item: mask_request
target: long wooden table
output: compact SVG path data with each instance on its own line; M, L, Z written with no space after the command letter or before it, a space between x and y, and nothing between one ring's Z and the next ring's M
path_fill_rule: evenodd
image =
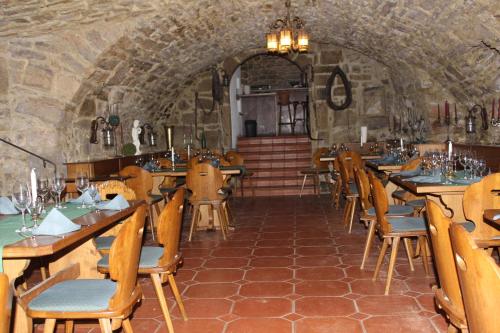
M407 180L403 177L398 176L394 176L389 178L393 183L405 189L418 196L424 196L428 199L432 200L439 204L444 210L446 215L451 218L455 222L462 222L466 221L463 209L463 197L465 190L469 185L449 184L437 184L415 183Z
M145 202L141 201L130 201L130 207L119 211L102 210L98 212L92 212L73 220L73 222L82 226L80 230L59 236L36 236L32 238L28 238L3 247L3 262L4 272L8 275L10 282L21 276L29 265L31 259L45 257L49 263L49 270L52 275L74 263L80 263L80 278L100 278L104 276L97 271L97 262L101 257L94 244L93 238L107 230L120 221L132 215L139 206ZM21 333L30 332L26 316L22 308L17 304L12 332Z
M320 161L323 162L332 162L336 160L337 156L322 156L324 157L320 157ZM381 158L381 156L379 155L361 155L361 158L364 160L372 160Z
M395 204L394 200L391 194L398 189L398 185L392 182L389 177L393 173L401 171L403 164L379 164L372 161L365 161L365 165L375 171L382 172L389 178L387 183L385 187L386 195L387 195L388 203L391 205Z
M488 209L484 211L484 215L483 216L485 221L491 225L497 228L497 229L500 228L500 219L494 219L495 216L500 214L500 209Z

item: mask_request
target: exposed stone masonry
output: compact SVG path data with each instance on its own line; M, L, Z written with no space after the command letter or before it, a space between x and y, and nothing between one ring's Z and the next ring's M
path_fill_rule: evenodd
M179 115L166 118L182 100L193 100L182 91L191 82L202 80L209 66L223 62L245 51L262 47L268 23L284 14L284 3L279 0L253 1L111 0L0 1L0 135L59 162L97 156L109 156L115 152L104 152L100 147L87 145L90 120L104 114L108 104L119 102L124 129L124 141L128 142L132 119L162 123L177 119ZM446 99L458 103L462 117L467 105L499 96L500 58L497 53L480 42L484 41L498 49L500 10L497 0L459 1L435 0L397 1L364 0L358 1L298 0L293 2L295 12L305 20L312 39L325 45L333 45L361 53L366 57L384 65L395 94L384 101L395 103L394 112L399 113L407 103L422 112L427 112ZM36 162L13 150L2 146L2 172L0 176L0 188L8 189L12 179L26 176L29 166L41 166ZM335 125L344 120L329 115L329 124ZM221 129L210 119L213 132ZM313 59L313 66L321 64L321 59ZM488 135L480 135L479 139L488 142ZM314 128L315 133L325 132L324 128ZM356 112L365 112L358 102ZM185 107L192 113L192 104Z

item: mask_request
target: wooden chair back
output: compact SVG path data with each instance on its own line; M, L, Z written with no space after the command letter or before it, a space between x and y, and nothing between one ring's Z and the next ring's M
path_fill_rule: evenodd
M347 151L339 154L337 159L338 159L340 163L345 165L349 179L349 180L353 180L354 178L353 166L357 166L360 169L364 167L364 164L360 154L356 152L352 151Z
M128 166L119 171L119 175L123 177L131 177L125 180L125 184L135 192L137 199L142 200L148 200L150 196L151 192L153 188L153 178L150 172L140 167L136 166Z
M463 204L464 214L467 220L474 222L475 228L471 235L471 237L485 239L492 238L500 235L500 232L495 228L484 222L483 218L484 210L489 209L496 209L500 208L500 173L494 173L483 178L481 181L468 186L464 193L463 200Z
M181 231L183 209L185 193L185 188L179 188L175 193L173 197L162 211L159 217L158 228L157 232L159 244L163 245L164 249L163 255L159 260L158 266L168 266L175 262L180 256L179 251L179 247Z
M422 156L426 153L428 152L441 151L446 151L447 147L445 143L433 143L429 144L417 144L416 147L419 152L420 156Z
M388 222L386 216L389 206L386 192L384 187L382 183L372 172L368 172L368 177L370 182L371 192L372 199L376 214L377 220L377 224L380 230L385 234L389 234L392 230L391 226Z
M116 290L109 302L109 309L119 309L130 303L130 300L133 295L137 285L137 274L143 235L143 231L147 208L146 205L141 205L122 227L111 247L109 255L109 270L110 278L117 282Z
M127 200L136 200L137 198L135 192L130 188L126 186L123 182L114 180L110 180L102 183L98 185L98 190L101 200L107 199L111 195L115 195L119 194L123 196Z
M354 169L354 174L356 183L358 190L359 198L361 206L361 209L365 212L373 206L371 200L370 186L368 177L365 170L361 169L354 165L353 171Z
M232 166L241 165L239 166L244 165L244 160L241 154L240 154L235 151L228 151L225 156L225 158Z
M468 325L470 333L494 333L499 332L500 324L500 316L494 315L500 306L500 270L498 266L491 256L485 251L477 247L472 237L463 227L458 224L452 223L450 227L451 244L452 244L463 300Z
M452 221L445 215L438 204L430 200L426 200L426 207L432 246L435 255L433 256L439 279L439 284L443 294L443 298L447 305L443 303L446 312L452 317L457 317L465 319L465 315L455 262L450 239L449 230Z
M170 169L172 166L172 164L171 159L167 158L160 158L158 159L160 168L166 169Z
M278 101L278 105L285 106L290 104L290 94L289 92L285 90L286 91L278 91L277 93Z
M0 310L0 333L9 333L10 327L13 297L12 287L10 283L7 275L3 273L0 273L0 301L1 305Z
M207 163L198 163L188 170L186 181L187 188L192 192L191 201L208 201L219 200L220 197L218 191L223 185L223 176L220 170Z
M316 150L313 155L312 158L313 167L317 168L318 169L328 169L328 162L324 162L320 161L321 156L324 155L328 154L329 150L329 148L325 147L321 147Z
M406 164L405 164L401 167L401 171L409 171L416 170L420 165L422 159L419 157L409 160Z

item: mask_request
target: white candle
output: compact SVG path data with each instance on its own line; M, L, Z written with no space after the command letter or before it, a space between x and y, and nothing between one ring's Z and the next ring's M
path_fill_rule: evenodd
M188 144L187 147L187 153L188 161L190 160L191 154L191 144Z
M452 157L453 145L453 144L451 140L449 141L448 142L448 158L450 161Z
M171 156L172 168L175 168L175 153L173 145L171 151Z
M403 138L400 138L400 147L402 151L404 148Z
M31 181L32 202L35 202L37 197L37 180L35 168L33 168L30 175Z

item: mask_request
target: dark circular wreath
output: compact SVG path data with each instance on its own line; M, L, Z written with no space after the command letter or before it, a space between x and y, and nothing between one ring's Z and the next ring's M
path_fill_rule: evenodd
M335 110L343 110L349 107L352 102L352 96L351 85L347 78L346 74L342 70L338 65L333 70L331 75L327 81L326 86L326 92L327 96L326 97L327 103L329 107ZM335 77L338 75L341 80L344 87L345 93L346 98L342 104L338 105L333 102L332 93L332 87L335 81Z

